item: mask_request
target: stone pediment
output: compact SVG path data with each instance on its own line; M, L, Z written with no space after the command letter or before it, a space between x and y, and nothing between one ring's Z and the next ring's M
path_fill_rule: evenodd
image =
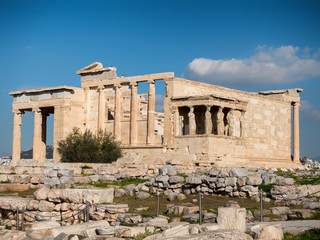
M81 80L85 80L104 79L117 78L116 70L118 70L114 67L110 67L104 68L103 67L102 63L96 62L87 66L76 72L77 74L81 75Z

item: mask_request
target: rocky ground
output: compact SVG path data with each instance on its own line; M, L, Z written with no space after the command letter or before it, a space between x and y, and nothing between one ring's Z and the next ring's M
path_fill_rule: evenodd
M34 194L33 199L14 196L0 196L1 225L12 230L3 229L0 233L2 238L13 235L11 239L22 239L27 237L42 239L46 237L53 239L102 239L106 238L165 239L207 239L215 237L222 239L255 239L270 239L261 237L265 235L272 236L270 232L279 233L274 239L279 239L281 229L292 220L309 219L320 219L320 169L261 169L229 168L201 170L185 174L169 165L159 168L156 173L142 178L133 178L117 172L111 174L110 169L85 167L77 169L78 175L74 176L75 169L64 169L65 165L59 164L44 170L43 184ZM248 224L250 236L236 226L237 222L232 223L230 228L221 223L222 219L230 214L218 214L222 206L233 209L244 209L242 215L243 222ZM30 179L38 176L25 174L20 167L21 174L12 173L0 174L0 178L11 183L4 183L0 185L5 186L12 184L19 186L35 186ZM16 231L17 217L19 215L19 228L21 228L21 219L24 218L24 232ZM262 200L263 206L262 212L264 224L256 225L261 217L260 206ZM201 208L203 226L199 224L199 212ZM281 221L281 226L275 224L271 221ZM320 227L317 221L309 225Z

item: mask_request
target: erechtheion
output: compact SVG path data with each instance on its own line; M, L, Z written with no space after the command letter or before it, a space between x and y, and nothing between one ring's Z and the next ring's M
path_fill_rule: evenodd
M128 77L117 77L116 68L112 67L104 68L101 63L94 63L77 72L81 77L81 88L64 86L12 92L14 118L12 164L15 165L20 158L21 140L21 115L27 111L33 111L34 117L33 158L40 162L46 161L45 157L46 135L46 119L49 114L54 114L54 162L59 162L59 155L56 150L57 143L66 137L73 127L78 127L82 130L87 129L94 131L105 129L113 133L115 139L121 141L125 152L126 156L136 156L137 160L150 164L159 160L177 165L210 166L258 166L281 167L299 166L299 117L300 95L301 89L293 89L250 93L174 77L174 73L170 72ZM165 86L164 113L155 112L155 84L156 80L164 80ZM147 82L149 89L148 94L138 94L137 89L140 82ZM293 119L290 118L293 110Z

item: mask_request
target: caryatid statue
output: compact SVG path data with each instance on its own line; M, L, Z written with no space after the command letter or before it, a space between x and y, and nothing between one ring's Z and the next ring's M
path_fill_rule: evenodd
M220 106L217 114L217 129L218 135L224 135L224 114L222 110L224 109L221 107Z
M231 109L228 114L227 118L229 127L229 136L234 136L235 130L234 132L235 126L234 113L234 109Z

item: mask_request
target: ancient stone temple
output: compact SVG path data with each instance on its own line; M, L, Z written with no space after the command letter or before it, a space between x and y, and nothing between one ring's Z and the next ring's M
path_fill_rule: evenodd
M128 77L117 77L116 68L112 67L104 68L101 63L94 63L77 72L81 77L81 88L64 86L12 92L14 120L12 161L14 166L20 158L21 140L21 115L27 111L34 111L33 158L40 162L45 162L46 130L46 122L48 114L54 114L54 161L59 162L60 157L56 150L58 142L66 137L73 127L95 131L99 129L105 129L113 133L115 139L121 141L127 157L135 156L135 161L141 161L150 164L160 161L176 165L197 166L253 166L288 167L299 166L299 117L300 95L301 89L293 89L250 93L174 77L174 73L170 72ZM155 83L158 79L165 82L164 113L155 112ZM149 90L147 94L138 94L137 89L142 82L147 82Z

